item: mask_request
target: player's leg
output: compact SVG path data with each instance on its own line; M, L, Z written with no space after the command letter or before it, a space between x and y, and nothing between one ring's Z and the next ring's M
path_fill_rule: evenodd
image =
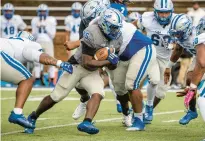
M64 71L60 78L59 79L54 89L51 93L51 94L45 97L44 98L41 102L36 110L31 113L28 117L28 120L34 124L35 126L37 118L46 111L50 109L52 107L57 103L64 99L69 93L76 85L79 80L81 79L81 75L80 75L82 72L80 65L75 65L77 66L73 66L73 74L70 74ZM26 128L25 131L27 133L33 133L34 131L34 129L32 129Z
M197 98L197 103L200 111L201 113L201 115L204 121L205 121L205 80L202 80L199 85L198 89L200 94L198 100Z
M86 111L86 107L87 103L90 98L90 97L87 91L82 87L80 83L78 83L75 88L78 93L79 93L81 97L80 99L80 103L77 107L72 115L73 119L77 120L78 119L83 115L84 115Z
M112 81L109 74L109 71L106 70L106 71L108 74L107 78L109 83L109 86L111 90L113 95L114 95L116 102L117 111L120 113L122 112L122 108L120 103L118 99L117 100L117 95L114 89L114 87L112 83Z
M82 123L79 124L77 128L78 128L79 131L85 132L89 134L97 134L99 131L99 129L95 127L92 123L92 121L97 112L100 105L100 103L104 96L104 83L102 79L99 74L98 70L96 71L95 71L86 76L87 77L82 78L80 82L83 88L90 94L92 94L90 99L87 104L86 108L86 112L85 117ZM88 81L89 83L89 84L87 83Z
M188 124L191 120L197 118L198 116L198 114L196 108L196 97L194 97L190 102L189 106L189 110L188 111L179 121L180 124L184 125ZM190 86L191 80L193 73L194 67L196 63L196 58L194 58L190 66L186 75L186 86Z
M148 72L149 80L149 84L147 88L147 100L145 108L144 121L145 124L150 124L153 119L153 101L156 94L156 92L157 86L160 80L160 73L159 66L157 61L156 61L152 63L151 62Z
M156 90L156 95L154 99L154 103L153 106L154 108L158 105L162 98L163 99L164 99L167 91L168 91L169 86L171 82L171 78L168 84L166 84L168 85L164 84L164 72L168 62L168 60L165 60L161 58L156 57L158 58L156 58L159 65L160 75L160 80L158 84L158 86Z
M131 127L127 128L128 131L143 130L145 129L145 126L143 122L143 116L142 112L143 104L143 97L142 93L140 89L140 84L143 79L147 76L150 65L156 58L156 52L155 48L151 46L147 46L139 51L131 58L126 76L126 86L129 91L130 89L130 100L132 104L134 114L134 118L133 123Z
M39 63L34 62L34 71L33 69L34 73L35 80L34 87L38 87L42 85L42 83L41 79L42 81L41 76L41 66L43 66Z
M132 123L131 122L131 117L129 109L129 103L128 105L129 99L129 97L128 92L125 87L125 82L126 76L121 74L126 74L129 62L127 61L121 61L118 63L118 67L114 70L108 70L109 72L110 79L111 79L114 86L114 89L117 95L117 99L118 99L121 105L123 117L123 123L124 125L129 127Z
M3 52L2 51L0 56L1 66L1 80L13 83L17 85L18 85L16 92L16 97L15 106L9 117L9 122L13 123L18 124L24 127L35 128L24 116L23 113L23 108L26 101L31 91L34 80L31 74L30 73L20 62Z

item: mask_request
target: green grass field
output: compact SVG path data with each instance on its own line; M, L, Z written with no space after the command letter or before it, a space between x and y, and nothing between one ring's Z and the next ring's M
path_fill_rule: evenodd
M155 111L155 115L152 124L146 126L146 131L134 132L127 132L125 127L122 125L121 114L117 113L116 108L115 102L113 96L110 92L106 92L105 100L102 101L100 108L94 120L97 122L95 124L100 130L99 134L95 135L89 135L85 133L79 132L76 125L84 119L82 118L77 121L73 120L71 116L76 107L79 103L79 96L74 92L70 93L70 95L63 101L54 106L54 107L42 115L37 122L37 126L35 134L30 135L22 133L23 128L19 126L14 124L10 124L7 119L13 107L15 99L15 91L1 91L1 137L2 141L202 141L205 137L205 124L199 114L199 117L191 122L189 125L183 126L178 124L178 120L186 113L184 113L183 98L176 98L174 93L168 93L166 99L162 101ZM32 111L36 109L41 100L45 95L51 93L48 91L33 91L31 94L29 99L26 103L24 110L24 114L27 115Z

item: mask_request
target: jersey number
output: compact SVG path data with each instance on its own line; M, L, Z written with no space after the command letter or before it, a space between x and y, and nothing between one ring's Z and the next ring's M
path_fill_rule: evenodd
M11 27L6 27L4 30L4 31L6 35L10 34L10 35L14 34L14 28L15 30L14 26L9 26Z
M46 29L44 28L46 27L40 27L39 29L39 33L47 33Z
M167 48L168 48L168 45L171 39L171 37L167 35L163 36L162 40L158 34L152 34L151 39L152 40L154 45L157 46L161 46Z

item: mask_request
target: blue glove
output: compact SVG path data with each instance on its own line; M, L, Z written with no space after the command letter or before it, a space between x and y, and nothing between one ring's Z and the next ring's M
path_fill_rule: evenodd
M111 64L116 65L117 65L119 61L119 57L115 54L114 53L110 53L108 57L108 60Z
M73 73L73 68L71 64L67 62L63 62L60 64L60 68L61 68L65 71L66 71L71 74Z

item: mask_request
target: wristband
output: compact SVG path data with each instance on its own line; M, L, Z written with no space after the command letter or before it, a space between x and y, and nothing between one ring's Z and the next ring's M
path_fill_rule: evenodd
M62 62L61 60L58 60L56 64L56 66L60 68L60 66Z

